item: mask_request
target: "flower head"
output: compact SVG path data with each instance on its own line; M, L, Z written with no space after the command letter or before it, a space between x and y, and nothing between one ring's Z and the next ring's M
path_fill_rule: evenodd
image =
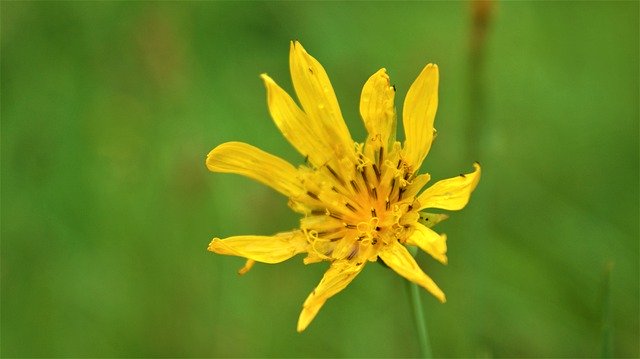
M327 261L331 264L320 282L304 302L298 323L298 332L305 329L328 299L346 287L369 262L380 260L401 276L423 287L441 301L445 302L445 295L432 279L421 270L405 246L417 246L443 264L447 263L446 235L437 233L430 228L448 216L423 212L431 208L459 211L466 205L480 178L480 167L476 162L472 173L442 180L421 191L430 179L429 174L416 174L428 152L435 135L433 124L438 103L438 67L430 63L424 68L407 93L402 112L406 140L402 144L396 140L396 112L394 106L395 87L391 85L385 69L379 70L366 81L361 94L360 113L369 136L364 143L354 143L343 119L335 95L324 68L297 42L291 42L290 67L293 84L301 107L265 73L261 76L266 86L269 111L275 123L290 143L307 159L306 164L296 167L281 159L245 143L231 142L220 145L208 154L206 164L211 171L241 174L263 183L288 197L291 209L301 214L300 228L270 236L236 236L224 239L214 238L208 248L211 252L248 258L240 273L246 273L255 262L278 263L305 252L304 264Z

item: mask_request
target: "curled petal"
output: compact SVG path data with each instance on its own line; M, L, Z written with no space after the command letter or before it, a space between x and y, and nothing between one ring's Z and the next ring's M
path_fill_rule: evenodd
M378 71L369 78L365 84L361 93L360 108L360 113L369 135L368 143L373 143L386 148L390 146L395 141L396 121L396 114L394 104L395 88L391 86L390 81L385 68Z
M445 295L432 279L421 270L415 260L403 245L396 241L384 247L379 253L379 256L384 262L388 266L401 276L423 287L442 302L446 301Z
M405 160L417 170L429 151L434 135L434 130L433 125L438 105L438 89L439 75L437 65L432 64L428 64L423 70L411 86L404 101L403 110L403 122L405 130L405 137L404 154Z
M300 231L294 231L280 233L273 236L235 236L224 239L214 238L208 247L209 251L220 254L244 257L250 260L265 263L279 263L307 250L308 243L304 234ZM253 264L248 261L241 271L242 274L249 270Z
M248 259L245 264L238 272L238 274L243 275L247 273L253 267L255 263L255 260L251 259Z
M364 264L356 265L346 260L339 260L333 262L316 288L312 292L305 301L303 305L303 309L300 315L297 328L297 332L302 332L310 323L324 304L328 299L342 290L351 282L364 266Z
M296 41L291 43L290 50L290 68L292 80L298 98L305 112L314 123L322 130L323 138L329 141L338 156L352 155L353 149L353 142L348 129L344 121L333 89L325 70L317 60L307 53L300 43Z
M219 172L240 174L258 181L271 187L281 193L289 197L294 196L302 192L301 186L297 178L297 170L292 165L278 157L274 156L246 143L236 142L227 142L213 149L208 155L206 161L207 168L214 172Z
M461 210L468 202L471 194L476 187L479 181L481 173L481 169L479 163L474 163L475 172L439 181L421 193L417 198L420 204L419 210L426 208L436 208L448 210Z
M406 243L410 245L415 245L417 246L437 260L444 264L447 264L447 258L446 254L447 250L446 241L447 238L445 234L439 234L427 227L419 223L414 223L415 230L411 236L409 236Z

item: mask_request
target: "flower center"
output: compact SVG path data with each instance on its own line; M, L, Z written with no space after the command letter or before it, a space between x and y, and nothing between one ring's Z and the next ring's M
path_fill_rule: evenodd
M379 248L397 240L404 242L407 234L413 223L417 222L419 215L413 208L414 197L426 182L422 176L414 177L413 172L400 156L400 147L398 142L393 151L385 156L382 146L367 157L362 152L363 145L357 146L356 158L328 163L318 169L303 168L302 182L306 192L303 196L292 198L290 204L293 209L306 214L301 221L301 227L315 252L320 258L328 260L347 259L361 263L365 260L376 260Z

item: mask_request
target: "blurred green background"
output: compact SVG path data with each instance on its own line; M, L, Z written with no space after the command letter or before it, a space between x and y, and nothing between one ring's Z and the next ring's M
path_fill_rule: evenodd
M208 151L222 142L235 140L248 142L298 164L304 161L280 135L269 117L259 73L267 72L289 91L288 42L296 38L327 68L354 139L363 140L364 130L357 111L361 86L374 71L385 66L398 90L398 109L409 86L426 62L439 63L441 73L440 108L435 122L440 134L423 168L439 180L470 170L473 160L483 163L483 177L468 207L437 227L449 235L449 266L443 266L421 254L418 261L448 295L444 306L426 293L423 298L434 354L443 357L510 357L639 356L639 2L512 2L477 5L467 2L350 3L228 2L157 3L143 2L1 2L1 253L1 356L214 357L408 357L420 354L404 280L389 270L373 263L343 292L329 301L306 332L298 334L294 329L304 299L320 279L327 263L304 266L300 256L279 265L259 264L244 278L235 273L244 260L211 254L205 250L212 236L268 234L297 227L298 218L275 191L238 176L208 173L203 162Z

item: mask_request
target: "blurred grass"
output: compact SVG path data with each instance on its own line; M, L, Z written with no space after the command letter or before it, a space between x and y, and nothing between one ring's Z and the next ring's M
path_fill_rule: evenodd
M386 67L398 89L397 107L415 76L428 61L438 63L441 69L440 108L435 122L440 134L424 166L436 180L469 170L474 159L483 163L483 178L469 206L437 227L448 234L450 264L446 268L421 255L418 260L447 293L447 305L426 297L426 312L435 356L556 357L596 356L601 353L603 326L610 325L612 356L638 358L639 316L639 131L638 2L499 2L492 11L478 87L483 91L481 113L471 112L469 46L472 31L470 3L308 3L274 2L153 3L1 2L1 136L1 357L117 356L408 357L419 352L403 280L381 266L370 265L350 287L330 301L305 334L296 334L295 325L303 300L319 280L326 265L303 266L299 257L277 266L258 265L242 279L235 275L243 260L206 253L206 246L213 235L268 234L295 227L298 219L274 191L243 178L208 173L203 162L207 151L228 140L246 141L298 164L303 160L280 135L269 118L259 74L267 72L288 90L288 41L298 38L328 71L355 139L365 136L356 107L362 84L377 68ZM609 285L610 316L603 320L602 287ZM602 274L610 263L615 264L605 285Z

